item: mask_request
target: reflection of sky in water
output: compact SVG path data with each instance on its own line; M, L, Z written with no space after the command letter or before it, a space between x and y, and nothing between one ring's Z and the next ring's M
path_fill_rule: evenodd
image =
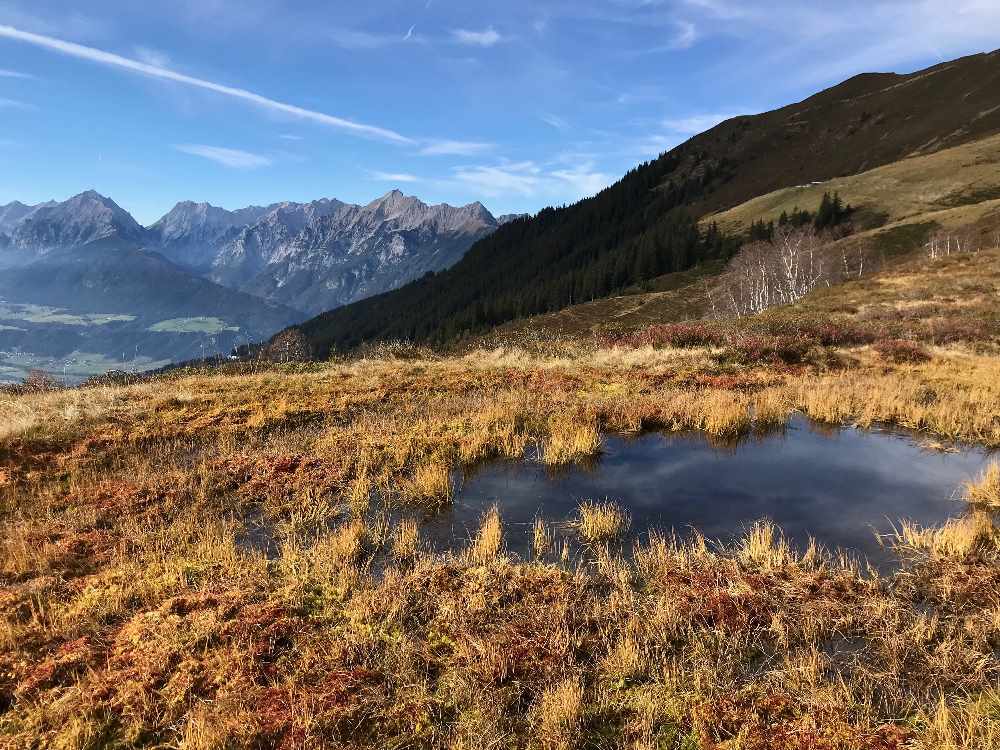
M887 560L872 531L889 532L892 523L905 518L925 524L939 522L961 511L960 485L978 474L988 460L984 452L975 450L949 454L925 451L904 435L848 429L833 432L812 430L806 420L797 417L785 432L723 448L712 447L704 437L651 434L634 439L606 436L602 457L592 470L576 467L554 474L535 462L510 462L489 464L466 477L452 509L429 522L424 531L433 539L467 539L473 534L483 510L497 502L508 531L507 542L512 551L526 553L530 543L530 527L537 516L554 523L568 520L582 499L616 499L632 513L631 537L641 536L652 529L685 531L695 526L711 539L730 540L755 520L769 517L802 548L811 535L828 548L842 547L866 555L874 562Z

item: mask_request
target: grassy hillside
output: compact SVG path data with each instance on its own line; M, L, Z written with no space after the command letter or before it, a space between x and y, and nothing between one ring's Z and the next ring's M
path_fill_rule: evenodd
M447 555L429 552L425 523L453 499L449 473L493 459L520 460L529 447L551 468L593 461L607 432L700 430L723 442L781 428L794 409L827 426L898 424L947 449L953 440L1000 447L1000 250L912 264L715 331L654 328L638 336L559 353L480 349L461 357L371 358L245 370L184 372L136 385L0 394L0 735L10 747L360 748L667 748L677 750L991 750L1000 744L1000 620L1000 534L987 508L1000 502L1000 474L993 470L955 499L953 519L925 529L901 519L885 543L897 553L898 567L880 574L824 549L795 550L765 521L723 549L694 534L682 540L653 536L626 558L609 541L623 513L540 519L533 530L506 526L502 502ZM528 560L507 553L508 534L532 534L536 550ZM904 474L933 468L936 456L928 452L928 466L885 466ZM576 545L579 556L562 557L563 543Z
M725 211L714 213L702 218L703 222L715 222L727 232L744 232L755 220L776 221L783 212L791 214L794 208L815 210L825 193L837 193L859 212L858 220L862 227L867 223L889 224L931 213L989 202L1000 198L1000 135L990 137L928 155L910 157L894 163L858 174L779 190L755 198Z
M399 338L438 343L485 330L519 317L552 312L572 304L611 296L634 284L668 273L683 271L724 256L732 247L718 237L693 237L689 218L732 207L774 190L861 172L915 155L930 154L1000 133L1000 54L972 56L910 75L876 74L858 76L806 100L769 113L732 119L639 167L599 195L568 207L544 210L535 217L511 223L473 247L460 263L444 273L428 276L396 291L335 310L308 321L301 327L320 356L367 341Z

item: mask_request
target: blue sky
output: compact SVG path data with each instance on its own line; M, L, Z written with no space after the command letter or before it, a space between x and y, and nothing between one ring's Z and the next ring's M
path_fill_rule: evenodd
M277 3L271 0L181 0L159 3L0 0L0 202L63 199L90 187L111 196L141 222L151 223L181 199L205 200L226 207L325 197L363 203L396 187L432 202L466 203L479 199L495 213L532 211L592 194L635 166L728 116L770 109L797 100L856 73L873 70L911 71L955 56L1000 48L1000 3L995 0L879 0L802 3L785 0L510 0L501 4L436 0Z

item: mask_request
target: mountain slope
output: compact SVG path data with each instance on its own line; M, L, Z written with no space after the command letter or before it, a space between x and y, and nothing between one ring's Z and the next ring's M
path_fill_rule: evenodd
M755 221L776 221L782 212L790 213L796 208L814 209L820 202L824 193L837 194L860 213L861 226L894 222L933 212L971 205L1000 197L1000 134L926 155L912 156L878 168L857 174L778 190L752 199L728 210L706 216L703 221L716 221L721 228L730 231L745 231Z
M300 313L287 307L272 305L245 293L228 289L195 275L156 254L105 243L78 249L55 251L35 263L5 270L0 279L0 350L18 349L45 357L63 357L73 352L88 352L117 358L124 351L130 360L135 352L158 361L182 359L228 351L235 345L261 339L302 318Z
M113 241L136 247L141 246L146 240L145 230L128 213L109 198L90 190L59 203L49 203L34 207L20 216L10 229L10 246L0 258L0 265L13 265L29 263L56 250L80 247L100 241Z
M183 201L179 203L158 221L148 228L147 241L168 259L180 265L207 273L211 268L216 248L223 243L239 229L253 224L275 206L263 207L253 206L233 211L228 211L204 202Z
M475 246L450 271L423 279L394 292L321 315L301 326L319 354L372 339L402 337L425 341L441 341L527 315L552 311L576 302L602 297L638 281L685 269L726 253L726 244L717 237L693 238L689 218L736 205L772 190L859 172L921 153L931 153L1000 132L1000 52L966 58L908 75L863 74L799 103L760 115L734 118L628 173L621 181L596 196L565 208L542 211L535 218L511 222Z
M496 230L500 223L479 203L457 208L445 204L432 206L395 190L363 207L334 200L322 200L307 204L281 204L269 211L255 223L228 237L219 247L208 276L219 283L315 313L400 286L430 271L442 270L457 262L474 242Z

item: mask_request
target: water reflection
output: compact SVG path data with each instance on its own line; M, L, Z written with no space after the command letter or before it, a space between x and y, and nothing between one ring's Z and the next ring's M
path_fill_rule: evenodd
M611 498L629 510L633 517L628 542L655 529L684 533L693 526L711 539L732 540L757 519L770 518L802 549L811 535L826 547L850 550L883 567L892 557L876 543L875 532L887 533L894 522L906 517L922 524L938 523L962 511L961 484L979 473L989 458L983 450L966 449L951 453L924 450L912 436L886 431L823 427L797 417L782 431L729 442L710 441L703 435L649 435L633 438L606 436L601 457L588 466L574 466L554 472L533 461L491 463L464 474L452 508L425 520L423 535L438 549L454 548L472 536L484 511L495 503L501 508L509 550L526 556L530 553L531 525L538 516L555 523L568 521L582 500Z

